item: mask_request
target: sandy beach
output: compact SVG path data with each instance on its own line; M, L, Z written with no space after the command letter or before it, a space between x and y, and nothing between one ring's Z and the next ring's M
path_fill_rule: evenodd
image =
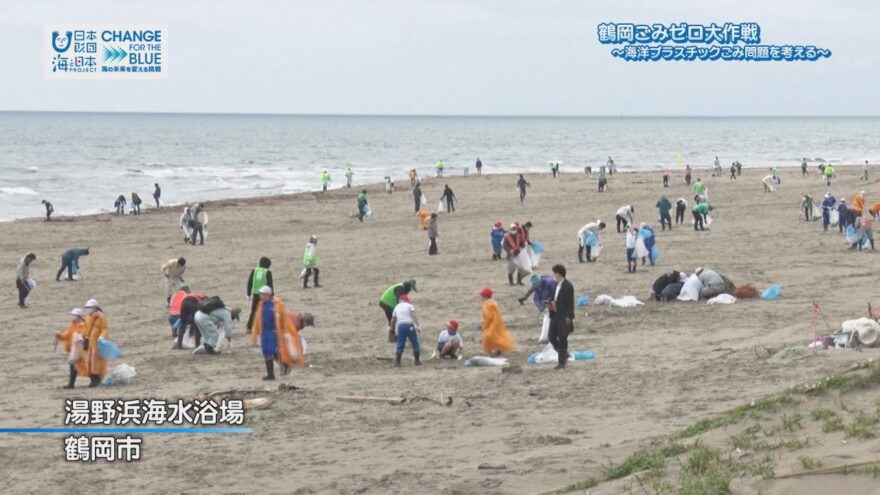
M780 190L765 195L761 182L767 168L748 169L735 181L699 170L715 207L711 231L694 232L689 211L684 226L660 232L655 202L665 193L671 200L694 195L677 170L664 191L658 171L613 175L607 193L597 193L595 180L575 172L526 176L532 185L522 206L514 190L515 176L497 175L423 179L423 190L433 206L447 183L461 200L456 213L439 215L439 256L427 256L428 236L417 227L411 192L402 179L389 198L378 184L367 187L373 215L361 224L354 218L356 189L208 203L209 233L205 246L184 245L177 226L180 208L146 209L140 217L103 215L3 223L0 260L7 273L6 295L0 314L7 324L0 364L0 413L5 427L62 427L66 398L193 398L210 391L295 385L298 390L276 394L271 408L248 413L249 435L147 436L142 460L132 463L65 463L62 435L0 436L0 459L8 493L96 493L532 494L553 491L592 477L701 420L880 356L880 349L812 351L806 348L817 330L811 322L811 301L819 302L832 327L864 315L869 301L878 302L877 253L850 252L842 236L797 218L803 194L819 200L828 189L815 174L803 179L798 168L782 169ZM244 306L246 277L262 255L270 257L277 292L290 308L314 313L317 327L305 329L311 367L297 370L270 386L260 380L264 371L260 352L244 335L244 323L236 324L232 349L216 357L171 350L161 263L181 255L189 261L185 277L192 288ZM591 305L579 309L569 349L595 351L595 360L573 363L563 372L525 362L528 355L539 350L540 317L532 304L517 304L527 287L507 287L504 261L491 261L489 230L494 222L532 221L531 237L545 244L541 275L557 262L566 265L577 295L633 295L647 304L632 310ZM480 354L480 287L491 286L518 347L507 358L524 369L520 375L432 360L415 369L408 349L402 369L392 369L393 345L386 342L384 317L376 304L384 288L413 276L419 284L413 300L422 321L422 344L430 350L446 319L461 321L466 357ZM109 318L110 336L126 353L119 361L136 367L138 375L128 387L89 389L81 377L75 390L62 390L68 374L64 353L53 351L53 334L67 326L69 310L96 297ZM691 273L697 266L710 267L740 284L781 285L783 294L775 301L745 300L730 306L648 301L652 281L675 267ZM803 455L821 459L825 466L878 459L877 440L847 437L844 431L823 432L808 411L837 402L829 398L800 397L804 427L795 435L812 439L802 450L776 449L770 452L776 475L803 470ZM860 475L774 480L747 471L730 483L734 493L876 493L877 479ZM627 275L623 235L614 231L614 211L626 204L635 205L635 221L653 223L662 254L658 265ZM599 218L609 224L602 237L605 250L597 263L577 264L576 232L583 224ZM16 308L12 281L15 264L29 250L38 254L30 275L39 283L25 311ZM880 199L878 181L859 182L860 167L836 167L840 176L829 190L848 201L863 188L870 204ZM302 251L311 234L318 234L322 289L303 290L299 279ZM89 246L92 254L81 259L81 282L54 282L65 249ZM397 405L337 402L343 395L440 399L441 394L454 400L448 408L426 400ZM748 422L706 432L701 440L735 456L729 437L754 423ZM631 476L590 487L589 493L652 493ZM876 387L845 399L850 414L875 408ZM504 469L477 469L483 463Z

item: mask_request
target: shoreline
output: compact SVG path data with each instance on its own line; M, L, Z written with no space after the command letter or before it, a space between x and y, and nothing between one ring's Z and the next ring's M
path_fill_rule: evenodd
M265 195L256 195L238 196L209 200L195 200L185 203L173 203L165 205L157 212L155 207L149 206L142 208L141 215L162 213L169 208L181 208L196 202L204 203L209 208L224 207L241 203L258 205L323 194L319 189L283 193L269 193ZM52 222L74 222L91 219L99 219L105 216L116 216L113 209L99 212L76 213L64 215L53 215ZM376 191L384 194L384 182L371 182L351 187L352 197L356 197L358 191L366 188L369 194ZM45 221L44 214L1 220L0 224L8 223ZM617 174L651 174L662 173L663 167L652 170L619 169ZM344 193L349 189L344 187L330 188L328 199L350 195ZM496 173L483 173L484 177L509 177L514 178L521 173L515 172L498 172ZM474 173L466 177L460 174L447 176L439 179L450 180L477 179L481 178ZM575 177L584 178L583 170L579 173L564 170L559 173L561 177ZM834 163L809 161L808 171L812 177L818 175L815 163ZM861 167L861 164L834 164L835 169L844 168ZM770 167L761 165L743 165L743 170L753 170L763 167L769 170ZM422 184L430 184L439 178L426 176L421 178ZM695 181L697 172L704 169L711 175L711 165L710 168L692 167ZM549 175L548 171L538 172L522 172L522 174ZM671 177L675 177L675 171L683 175L684 169L670 169ZM801 167L799 165L777 167L785 170ZM723 173L721 178L727 178L728 168L722 167ZM596 168L588 180L596 181ZM462 168L447 166L447 170L456 170L460 172ZM397 187L398 182L395 182L395 193L405 190ZM408 177L399 183L408 184ZM876 166L869 164L869 169ZM130 216L128 210L125 216Z

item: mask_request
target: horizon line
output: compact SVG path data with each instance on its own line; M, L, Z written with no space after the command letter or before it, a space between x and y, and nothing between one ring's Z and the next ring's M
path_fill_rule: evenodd
M199 116L255 116L278 117L352 117L367 118L371 117L386 118L544 118L548 119L557 118L561 119L598 118L621 119L635 118L735 118L750 119L765 118L769 119L780 118L878 118L880 115L873 114L860 114L808 115L810 114L746 115L697 114L690 115L662 114L634 114L630 115L622 114L613 115L609 114L580 115L572 114L452 114L410 113L290 113L268 112L176 112L154 111L91 111L69 110L0 110L0 114L26 113L49 114L80 114L182 116L188 115Z

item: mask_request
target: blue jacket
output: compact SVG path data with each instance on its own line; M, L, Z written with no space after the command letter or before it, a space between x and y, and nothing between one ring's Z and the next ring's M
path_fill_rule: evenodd
M830 196L823 199L821 203L822 208L826 210L830 210L836 202L836 198L832 197L834 196Z
M557 283L554 277L550 276L542 276L534 293L533 301L539 311L543 312L545 308L545 303L554 300Z
M838 206L838 212L840 216L840 221L845 221L845 219L847 212L847 207L845 203L841 202Z
M63 253L62 258L64 260L69 260L78 265L78 261L84 249L76 248L71 248Z
M643 235L645 246L650 253L655 244L655 238L653 229L650 227L646 227L643 229L639 229L642 230L649 231L652 235L648 236Z
M506 233L503 228L493 228L490 233L491 242L492 248L494 253L500 253L502 250L502 246L503 238Z

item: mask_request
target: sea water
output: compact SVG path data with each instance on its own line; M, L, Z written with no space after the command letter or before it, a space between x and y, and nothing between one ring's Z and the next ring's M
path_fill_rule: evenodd
M53 202L57 216L111 211L116 196L136 192L150 205L154 182L162 186L162 202L171 204L202 200L263 195L321 189L321 170L330 170L333 188L344 187L346 167L352 167L355 184L381 182L386 175L405 183L409 169L416 168L422 176L433 175L435 161L444 160L446 176L462 175L465 166L474 175L474 162L480 157L486 173L549 173L549 161L560 161L562 173L583 173L584 166L598 167L611 156L621 171L697 168L709 168L717 155L725 169L736 159L746 166L798 166L804 156L814 165L819 162L854 164L880 161L880 118L653 118L327 116L164 114L30 113L0 112L0 221L43 215L42 198Z

